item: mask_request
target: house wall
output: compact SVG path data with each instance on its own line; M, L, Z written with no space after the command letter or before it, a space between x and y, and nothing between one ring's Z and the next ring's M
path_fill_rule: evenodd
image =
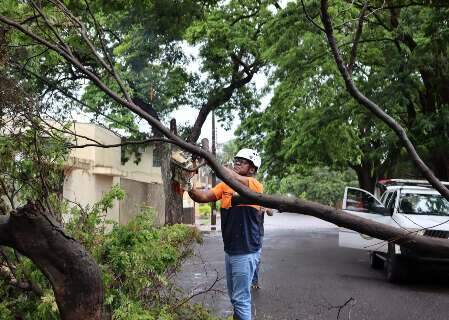
M165 213L165 210L161 210L165 206L163 194L163 188L161 184L152 183L152 184L126 179L121 179L121 186L127 194L127 196L124 200L120 202L120 224L126 224L143 209L148 208L154 209L157 214L158 209ZM155 225L163 225L165 221L165 215L155 214Z
M121 223L126 223L139 212L143 206L149 206L155 208L156 213L155 222L162 225L165 221L164 198L160 168L153 166L153 147L149 147L144 150L140 163L136 164L133 157L125 164L121 163L121 147L111 148L87 147L83 148L73 149L66 164L63 192L64 197L72 201L77 202L84 206L88 204L92 205L99 200L114 185L119 185L127 192L127 197L122 201L117 201L112 209L108 211L108 219ZM86 136L102 144L118 144L122 139L110 131L97 125L88 123L75 123L72 128L79 136ZM80 145L93 142L83 137L78 137L71 142Z

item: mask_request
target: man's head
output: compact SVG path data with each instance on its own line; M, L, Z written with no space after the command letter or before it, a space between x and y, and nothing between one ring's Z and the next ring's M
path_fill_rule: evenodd
M261 164L261 158L256 150L244 148L237 153L234 158L234 165L233 170L237 173L244 176L250 176L254 175L257 171Z

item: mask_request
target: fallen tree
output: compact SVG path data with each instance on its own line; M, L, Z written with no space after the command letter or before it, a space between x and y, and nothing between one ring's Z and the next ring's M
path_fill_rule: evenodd
M82 23L59 1L53 1L72 25L77 25L79 41L85 42L90 49L90 56L99 62L114 78L119 91L115 91L112 86L102 80L97 70L91 68L80 60L72 51L69 43L64 41L57 29L50 21L43 21L53 33L53 37L38 34L19 21L1 15L0 20L2 24L22 33L28 40L56 53L65 59L69 65L75 69L117 103L150 123L153 128L159 130L165 138L160 140L166 143L173 144L197 156L204 158L217 175L242 195L266 207L313 216L335 224L376 238L395 243L414 250L426 252L449 258L449 241L421 236L410 232L350 215L341 210L300 199L260 194L252 192L247 188L232 180L224 169L210 153L181 138L139 106L131 99L116 70L110 67L92 45ZM29 205L9 215L2 217L0 228L0 245L6 245L17 249L36 260L54 285L56 298L64 319L75 319L77 307L87 299L78 293L70 298L74 299L69 303L65 302L67 291L78 288L73 282L71 273L77 270L69 268L60 268L59 264L66 260L71 261L84 259L81 249L61 238L62 247L48 247L43 251L39 251L41 255L52 258L45 259L33 255L33 245L40 241L18 243L16 236L21 234L19 226L10 222L20 218L17 213L27 213L31 219L37 211L28 209L34 206ZM350 76L340 57L333 38L331 22L327 9L327 1L321 0L321 14L326 34L337 64L345 80L348 90L357 100L389 125L397 134L406 147L413 160L429 181L445 198L449 200L449 190L442 185L420 158L403 129L374 103L360 93L351 81ZM97 277L91 284L90 290L96 291L85 296L96 305L82 311L92 315L92 319L100 319L102 294ZM52 233L42 233L55 238L54 232L64 236L49 222L42 228ZM68 252L61 254L63 261L53 256L61 248L77 251L78 255ZM87 278L96 276L92 268ZM66 285L65 290L60 290L62 284ZM45 214L41 212L42 217L46 218ZM91 262L86 260L87 266Z

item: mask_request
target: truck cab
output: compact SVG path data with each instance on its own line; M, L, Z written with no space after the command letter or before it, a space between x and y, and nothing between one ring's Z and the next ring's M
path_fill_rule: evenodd
M449 201L442 196L439 192L432 188L427 181L415 180L392 179L379 181L375 191L376 196L362 189L346 187L341 208L347 213L355 215L381 223L400 228L425 236L444 238L449 238ZM344 228L339 229L339 246L365 250L369 252L370 262L371 267L378 269L385 267L387 280L391 282L399 282L407 278L409 267L413 264L424 262L437 263L447 263L449 269L449 259L441 259L417 253L388 241L378 239ZM448 182L443 183L449 187Z

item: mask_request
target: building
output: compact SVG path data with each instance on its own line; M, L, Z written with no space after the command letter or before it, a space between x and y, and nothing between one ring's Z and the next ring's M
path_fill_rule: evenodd
M128 194L123 201L118 201L108 213L109 218L124 225L143 208L154 208L156 213L155 220L156 224L161 225L165 223L164 195L160 167L160 160L154 153L154 146L150 146L142 150L141 160L136 164L133 157L123 165L122 160L122 147L111 148L89 147L72 149L65 170L65 179L63 189L63 194L66 199L76 202L84 206L88 204L92 205L96 202L114 185L119 185ZM92 143L92 140L105 145L121 144L121 138L111 131L98 125L89 123L74 123L72 129L77 135L74 143L80 145Z

